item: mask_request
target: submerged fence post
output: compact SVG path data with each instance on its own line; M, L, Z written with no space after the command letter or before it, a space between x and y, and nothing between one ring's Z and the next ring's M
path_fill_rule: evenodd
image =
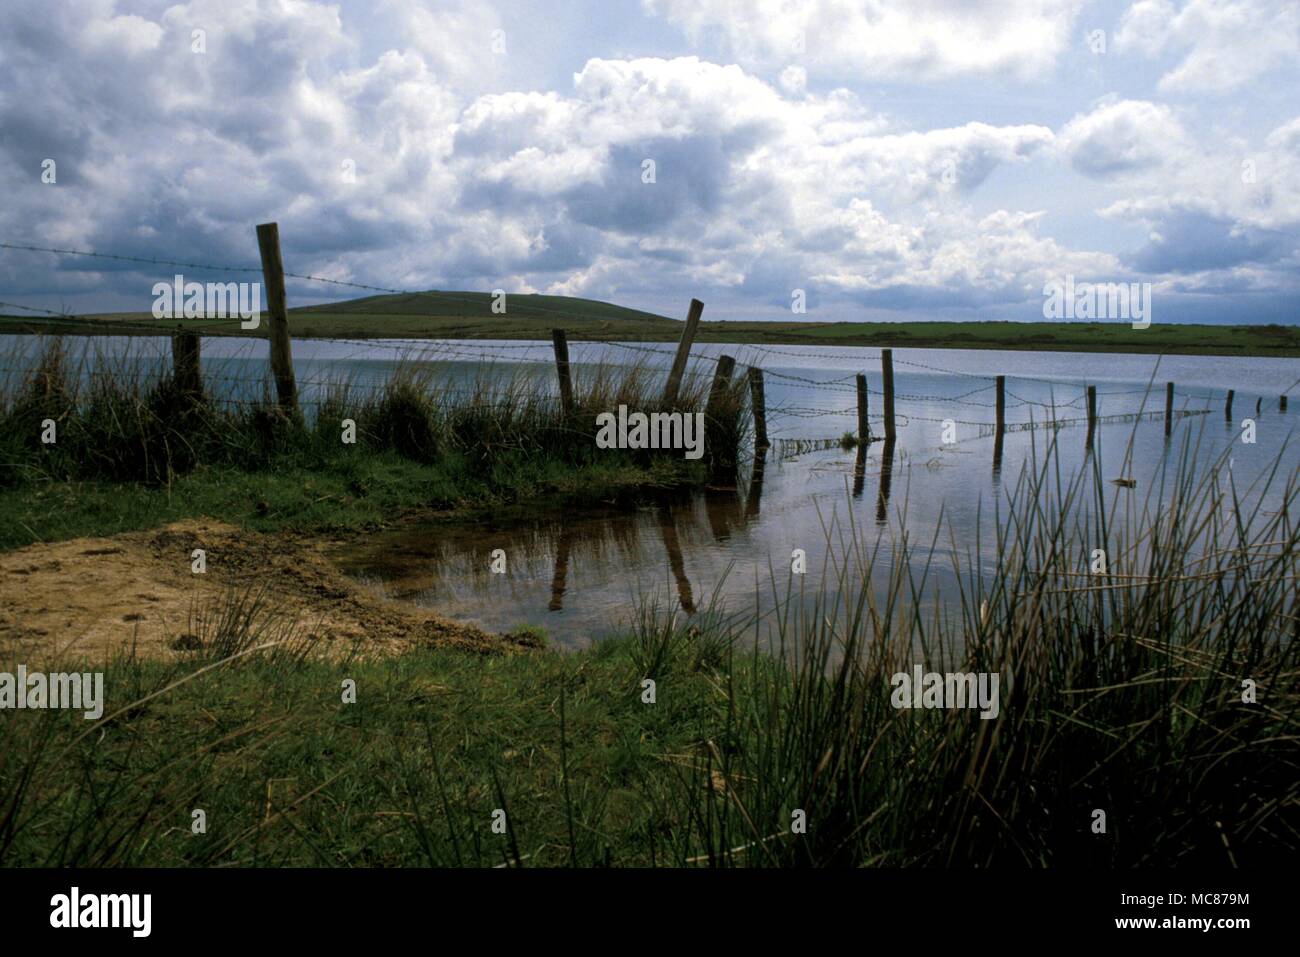
M1087 410L1088 430L1086 444L1090 447L1093 442L1096 420L1096 387L1090 384L1087 388Z
M269 313L270 360L277 387L279 404L286 409L297 410L297 398L288 325L283 265L277 223L260 224L256 227L264 277L267 309Z
M572 387L568 347L566 334L563 329L552 329L553 346L559 383L560 396L563 413L567 416L572 413Z
M1231 421L1233 405L1235 394L1235 390L1229 389L1227 393L1227 397L1225 407L1225 420Z
M200 338L197 333L190 331L178 331L172 335L173 379L178 389L189 398L195 399L202 394L202 386L200 362Z
M869 441L868 406L868 394L866 376L860 373L856 377L858 428L858 437L860 446L865 446Z
M887 442L896 439L893 372L892 359L892 349L881 349L884 400L885 434Z
M672 365L663 396L664 405L673 405L677 400L681 382L684 374L690 349L698 327L703 308L703 302L692 298L688 314Z
M751 405L754 417L755 437L755 450L770 448L766 428L763 374L761 369L751 366L748 370L748 375L751 394Z
M1167 382L1166 387L1165 420L1165 437L1171 436L1173 414L1174 398L1174 382Z

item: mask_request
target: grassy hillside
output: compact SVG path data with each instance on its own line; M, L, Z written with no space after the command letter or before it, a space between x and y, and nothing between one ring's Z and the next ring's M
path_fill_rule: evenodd
M1140 331L1125 322L906 322L902 323L703 321L698 337L701 342L1026 350L1279 356L1300 356L1300 326L1232 326L1159 323ZM503 314L493 314L490 293L429 293L374 296L290 310L293 335L304 338L359 338L548 339L552 328L566 328L571 339L614 339L630 341L676 341L682 321L599 301L569 297L510 294ZM157 327L170 331L178 326L224 332L240 332L238 320L156 320L146 312L93 315L92 332L141 334ZM27 317L1 317L5 330L36 332L69 326Z

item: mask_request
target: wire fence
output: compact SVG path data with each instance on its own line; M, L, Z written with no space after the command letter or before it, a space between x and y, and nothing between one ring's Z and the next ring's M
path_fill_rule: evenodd
M956 393L894 391L891 400L919 407L894 412L894 427L905 429L918 422L965 426L967 438L985 438L1005 432L1067 428L1081 423L1106 424L1163 418L1166 411L1145 409L1148 399L1164 391L1163 383L1139 388L1101 389L1084 379L1055 379L1009 373L1000 377L892 355L892 362L937 380L935 384L981 382ZM441 362L548 366L550 343L506 340L479 341L313 336L307 342L340 344L354 347L345 353L309 357L295 362L303 405L318 405L328 400L332 390L346 388L349 393L376 394L388 386L379 368L371 378L357 377L359 363L389 366L396 362ZM773 386L773 397L765 403L769 435L805 429L808 419L859 419L858 403L838 404L836 396L857 396L857 373L816 375L800 365L819 360L852 358L865 364L881 362L884 354L855 346L828 350L745 344L733 346L747 366L760 369ZM29 331L34 326L68 335L170 336L177 330L176 319L150 321L93 316L0 301L0 310L17 310L25 316L0 315L0 330ZM596 368L646 371L648 357L666 361L676 353L676 346L568 333L575 347L600 347L604 354L570 360L578 375ZM263 274L261 265L226 265L0 241L0 249L223 274ZM481 312L492 294L393 288L334 277L284 272L284 278L363 292L401 296L432 305L460 304ZM227 363L220 372L204 371L204 383L222 383L221 401L257 404L256 392L270 396L270 368L232 369L242 356L218 356ZM552 319L558 329L575 319L615 322L610 312L595 313L577 303L561 309L508 295L509 315ZM1004 387L1001 405L1028 416L1020 421L998 421L922 414L950 408L995 409L999 378L1051 391L1038 399ZM1181 389L1177 395L1183 406L1169 411L1171 419L1206 414L1225 394L1205 389ZM504 400L518 391L488 382L447 381L438 390L452 396L471 396ZM87 377L133 375L162 379L172 373L161 353L151 365L137 360L129 374L121 366L83 370ZM1089 385L1097 398L1138 404L1138 408L1084 417L1076 414L1085 407ZM198 329L204 339L255 341L262 337L244 330ZM23 375L32 366L13 354L0 358L0 375ZM865 369L867 397L886 399L880 374ZM697 374L723 357L696 351L690 356ZM887 418L870 401L866 421L879 424ZM332 374L312 375L314 365L336 367ZM610 361L619 351L634 354L631 362ZM831 443L839 440L799 437L798 441ZM624 309L615 315L657 317ZM1075 392L1072 398L1057 398L1057 390ZM1299 378L1281 396L1300 387Z

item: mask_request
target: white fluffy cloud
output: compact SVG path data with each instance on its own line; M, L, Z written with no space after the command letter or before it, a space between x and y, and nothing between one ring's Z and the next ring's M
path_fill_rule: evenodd
M1176 160L1188 150L1188 137L1173 111L1167 106L1146 101L1112 100L1102 104L1092 111L1075 117L1060 130L1059 147L1074 168L1085 175L1101 179L1128 174L1156 170Z
M1158 81L1160 89L1171 93L1233 91L1278 66L1293 65L1300 48L1300 6L1293 0L1189 0L1177 6L1170 0L1141 0L1130 7L1121 20L1115 41L1117 51L1137 50L1149 56L1170 53L1182 59Z
M765 70L800 64L814 75L892 80L945 78L959 75L1004 73L1027 79L1049 71L1068 42L1082 0L644 0L646 7L680 26L694 41L713 31L721 35L741 64Z

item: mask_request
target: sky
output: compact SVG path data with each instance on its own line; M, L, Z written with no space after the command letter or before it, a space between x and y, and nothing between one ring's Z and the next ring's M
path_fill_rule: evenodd
M389 288L532 292L603 299L680 318L696 297L710 320L1042 320L1046 286L1062 282L1150 283L1153 322L1300 323L1300 4L1293 0L804 0L574 0L562 3L255 0L5 0L0 40L0 242L221 265L258 266L255 224L277 220L288 271ZM0 301L60 311L148 310L158 280L225 281L253 276L0 249ZM344 287L291 282L290 306L357 295Z

